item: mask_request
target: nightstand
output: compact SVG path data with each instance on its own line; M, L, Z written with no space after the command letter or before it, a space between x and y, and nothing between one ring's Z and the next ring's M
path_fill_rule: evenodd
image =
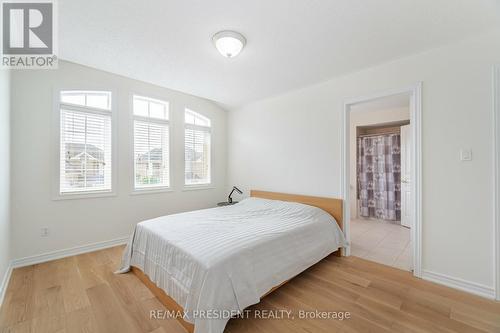
M238 203L238 201L234 201L230 203L228 202L221 202L217 203L217 206L221 207L222 206L227 206L234 205L234 204Z

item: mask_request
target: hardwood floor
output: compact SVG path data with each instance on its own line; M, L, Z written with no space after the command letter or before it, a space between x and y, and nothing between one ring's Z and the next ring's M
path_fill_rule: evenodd
M250 332L364 332L500 332L500 303L495 302L414 278L409 273L355 257L345 258L330 256L263 299L261 303L251 307L253 314L267 310L291 310L296 319L271 319L247 318L230 320L225 332L237 333ZM163 306L133 274L114 275L121 256L122 246L17 269L13 272L4 304L0 310L0 332L101 332L127 332L184 333L182 326L175 320L150 319L150 310L164 310ZM342 320L326 319L298 319L299 310L310 311L336 311L349 312L351 318Z

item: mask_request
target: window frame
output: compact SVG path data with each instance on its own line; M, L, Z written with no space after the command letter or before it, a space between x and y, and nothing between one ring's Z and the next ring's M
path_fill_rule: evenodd
M203 113L196 111L191 107L185 106L182 113L183 131L183 147L182 151L183 157L183 164L182 168L183 180L183 191L211 189L215 188L214 173L214 162L215 158L214 149L214 122L212 118ZM206 183L198 184L186 184L186 173L185 175L186 161L185 150L186 142L185 137L187 128L198 129L207 129L210 134L210 168L209 172L210 182ZM194 113L206 118L210 121L210 126L197 125L186 123L186 111Z
M105 197L117 196L117 168L118 158L117 154L118 150L117 143L117 128L118 118L116 110L116 103L117 95L115 91L106 87L82 87L80 86L76 88L64 86L65 87L57 87L53 89L53 131L52 150L53 162L52 167L53 171L52 190L52 200L58 200L79 199ZM62 106L66 109L95 114L110 115L111 121L111 190L92 190L69 192L61 192L60 181L61 172L60 168L61 134L61 110ZM98 108L74 105L61 102L61 93L65 91L76 91L85 92L100 91L110 93L111 102L109 110Z
M173 114L170 101L163 96L158 96L147 93L146 94L138 92L132 92L129 97L129 133L130 145L131 167L131 173L130 194L133 195L150 194L170 192L174 192L174 187L172 173L173 175L173 163L172 159L173 153ZM140 120L146 122L161 124L168 124L168 133L169 147L168 166L169 170L168 174L169 180L169 186L157 186L140 188L136 188L135 183L135 134L134 128L135 120ZM134 97L144 98L144 99L161 102L167 104L167 110L168 120L164 120L157 118L138 116L134 114Z

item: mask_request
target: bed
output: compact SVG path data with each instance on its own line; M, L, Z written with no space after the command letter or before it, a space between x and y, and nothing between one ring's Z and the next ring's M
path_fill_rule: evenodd
M154 293L171 313L183 314L176 317L189 333L221 333L231 316L260 301L260 299L333 252L339 253L346 241L342 232L342 200L253 190L250 197L234 205L165 216L139 223L126 247L119 273L133 272Z

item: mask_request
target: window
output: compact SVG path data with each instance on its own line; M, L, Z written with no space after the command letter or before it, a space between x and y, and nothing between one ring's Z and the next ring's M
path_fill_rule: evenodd
M135 175L134 188L138 190L166 187L170 187L169 166L169 117L168 102L153 99L134 95L133 98L134 135L134 163Z
M61 94L61 103L69 105L82 106L91 108L95 108L105 110L111 110L111 92L99 91L62 91Z
M191 110L185 109L185 185L206 185L211 183L211 120Z
M59 161L60 165L59 182L59 193L64 194L105 191L112 191L112 168L111 125L112 120L111 103L111 92L95 91L61 91L60 96L60 152Z

